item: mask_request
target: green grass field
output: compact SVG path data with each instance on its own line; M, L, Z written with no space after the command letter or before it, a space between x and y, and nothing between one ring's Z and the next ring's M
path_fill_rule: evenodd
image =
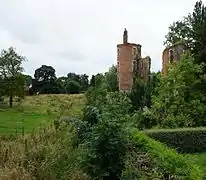
M44 95L32 96L28 96L20 102L14 102L14 107L10 108L0 107L0 134L9 134L20 133L24 131L25 133L30 132L34 129L42 125L47 125L54 121L54 120L60 116L77 115L81 114L81 110L84 106L84 95L81 94L77 95Z

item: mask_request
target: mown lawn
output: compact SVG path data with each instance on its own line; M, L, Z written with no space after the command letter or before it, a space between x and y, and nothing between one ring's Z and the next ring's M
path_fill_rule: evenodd
M47 95L29 96L25 97L25 99L20 102L14 102L14 107L10 108L0 107L0 134L9 134L20 133L24 132L27 133L32 131L36 128L42 125L47 125L54 121L57 118L61 116L76 115L80 115L81 111L84 106L84 94L74 95L65 95L59 94L61 95Z

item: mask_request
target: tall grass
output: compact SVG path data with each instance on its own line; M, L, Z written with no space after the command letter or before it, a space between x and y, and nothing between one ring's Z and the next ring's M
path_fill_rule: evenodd
M26 97L23 101L14 103L14 109L3 109L0 113L0 125L3 124L7 129L5 134L0 127L0 180L40 180L75 179L81 179L83 180L88 178L75 164L74 158L73 157L77 151L74 147L73 149L72 140L74 132L70 126L68 125L57 130L54 122L63 116L67 118L73 116L81 116L82 109L84 106L84 95L41 95L37 96ZM38 122L32 123L32 121L36 121L39 119L32 119L31 116L27 116L33 114L37 113L42 117ZM21 126L15 129L14 123L21 123ZM5 114L10 116L7 120ZM14 116L10 115L12 111ZM23 117L23 120L19 118L17 117Z
M50 126L45 129L40 129L36 132L30 134L23 137L18 137L17 139L10 141L0 140L0 179L5 180L26 180L35 179L41 180L46 179L50 180L65 179L83 179L81 180L87 179L87 175L83 173L80 169L74 165L75 163L73 157L77 150L73 148L72 144L73 130L69 126L56 130L55 126Z

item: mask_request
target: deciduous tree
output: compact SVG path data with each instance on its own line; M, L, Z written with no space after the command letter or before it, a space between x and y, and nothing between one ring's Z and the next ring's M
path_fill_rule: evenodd
M52 93L56 93L58 92L58 88L56 82L56 77L55 70L52 66L42 65L41 67L35 70L35 72L34 76L36 81L35 80L32 87L41 93L48 93L46 94Z
M166 46L170 46L181 41L185 44L187 48L191 51L195 58L195 62L200 64L202 62L206 63L206 5L205 7L201 0L196 2L193 12L184 17L183 20L177 21L170 25L168 34L166 35L166 39L164 43ZM205 66L204 73L206 73L206 68Z
M206 110L206 99L201 88L198 87L201 83L201 78L196 74L201 74L203 70L203 66L198 64L194 63L194 59L190 53L186 53L182 58L177 64L170 65L167 76L161 78L159 87L158 88L158 94L154 95L152 101L153 101L152 110L156 116L158 121L161 126L173 128L178 127L205 126L206 124L205 118Z
M9 96L9 106L12 107L13 103L13 98L16 94L16 96L20 96L22 97L24 95L25 79L23 75L22 74L23 71L22 62L25 61L25 57L22 56L18 54L17 53L14 48L11 47L7 50L2 50L0 58L0 77L2 80L2 87L4 94Z
M108 72L105 73L105 79L108 91L113 92L118 90L118 86L117 73L117 67L114 65L110 67Z

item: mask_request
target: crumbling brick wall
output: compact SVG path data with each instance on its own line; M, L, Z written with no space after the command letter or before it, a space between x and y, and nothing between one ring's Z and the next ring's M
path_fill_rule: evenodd
M178 62L180 59L182 54L184 53L185 47L183 44L178 44L174 45L165 49L163 52L162 57L162 74L163 76L166 75L167 71L168 64Z

